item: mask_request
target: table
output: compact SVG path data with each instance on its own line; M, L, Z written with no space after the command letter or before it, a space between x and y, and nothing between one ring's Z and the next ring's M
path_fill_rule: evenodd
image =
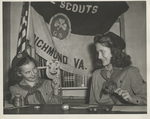
M65 111L62 109L62 105L60 104L47 104L45 105L29 105L24 107L18 108L4 108L4 112L3 113L7 115L8 114L147 114L147 111L130 112L130 110L128 113L128 111L123 112L119 111L112 111L113 106L111 105L102 105L97 107L97 111L90 111L89 108L85 109L72 109L72 108L67 111ZM39 108L34 108L38 106L39 106L41 107ZM144 108L147 108L147 106L144 106ZM109 110L109 111L105 109L108 108ZM75 105L71 105L72 107Z

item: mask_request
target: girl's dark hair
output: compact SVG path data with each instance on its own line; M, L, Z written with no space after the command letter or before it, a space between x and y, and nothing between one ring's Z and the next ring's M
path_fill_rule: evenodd
M30 62L33 62L37 68L38 67L38 63L37 60L36 60L29 55L28 55L24 57L20 60L18 60L20 61L16 63L16 67L15 68L10 70L10 85L13 85L20 82L22 80L22 76L17 76L19 75L16 73L20 71L19 67L27 64Z
M30 62L33 62L37 68L38 64L37 60L36 60L29 55L28 55L24 57L16 64L16 68L13 70L18 70L19 67L27 64Z
M110 36L109 35L105 35L101 36L102 35L96 35L94 38L94 42L95 44L99 43L104 46L110 48L112 56L111 61L111 63L113 67L122 68L126 67L130 65L131 65L131 57L121 50L115 47L116 46L112 43L114 42L112 41ZM97 60L99 62L95 62L97 63L95 64L100 66L99 67L100 68L104 67L103 66L101 61ZM98 66L96 66L97 68Z

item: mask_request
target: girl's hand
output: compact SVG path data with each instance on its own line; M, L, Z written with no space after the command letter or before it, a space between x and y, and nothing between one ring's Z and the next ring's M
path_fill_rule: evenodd
M130 103L133 103L134 101L132 97L127 90L123 90L120 88L117 89L113 92L116 93L121 96L124 100Z

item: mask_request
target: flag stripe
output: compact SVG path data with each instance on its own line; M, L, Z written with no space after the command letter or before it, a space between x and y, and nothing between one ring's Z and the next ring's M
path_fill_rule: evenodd
M22 28L19 34L19 38L22 37L24 37L26 34L27 27L23 27L25 28Z
M20 25L18 37L18 42L17 47L18 45L17 50L17 54L22 52L26 50L26 44L27 46L26 41L27 29L28 15L28 5L30 5L26 2L24 3L23 4L22 12L21 16Z
M26 39L26 35L25 37L21 38L21 42L17 49L18 54L19 53L25 50L22 48L24 42L25 44ZM24 48L25 48L25 47L24 46Z

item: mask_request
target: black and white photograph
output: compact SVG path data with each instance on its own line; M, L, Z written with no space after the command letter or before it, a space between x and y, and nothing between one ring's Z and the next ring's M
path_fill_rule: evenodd
M118 116L130 119L148 119L148 65L148 25L148 5L150 4L149 0L133 1L72 1L1 1L2 11L1 16L2 30L1 35L2 39L1 48L2 73L1 92L2 112L0 116L1 119L11 118L11 116L16 119L35 117L38 118L60 118L64 119L71 118L100 118L106 116L105 118L119 118Z

